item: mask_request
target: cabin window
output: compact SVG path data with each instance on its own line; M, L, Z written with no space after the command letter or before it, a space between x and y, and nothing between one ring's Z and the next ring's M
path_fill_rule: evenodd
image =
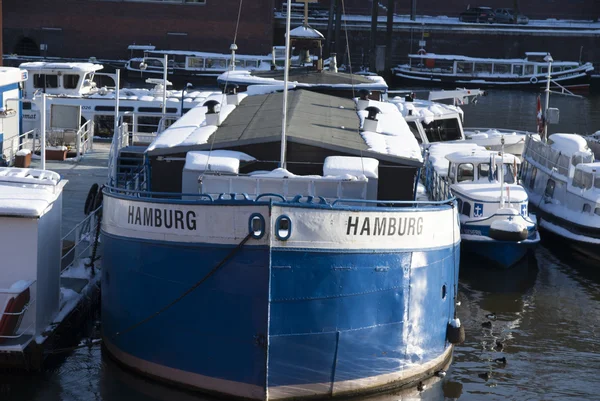
M449 163L448 172L448 176L450 184L451 183L453 183L455 178L455 166L451 163Z
M188 68L193 69L203 69L204 67L204 59L199 57L188 57L187 60L187 64Z
M525 75L533 75L534 73L534 66L532 65L526 65L525 68Z
M521 181L525 181L527 178L528 171L529 167L529 164L525 161L523 161L520 172L520 177Z
M463 203L462 199L458 198L457 199L457 206L459 213L462 213Z
M435 120L428 124L423 123L423 128L428 140L430 143L444 141L457 140L461 139L461 133L458 120L457 118L451 118L447 119L443 119Z
M572 156L571 162L573 166L576 166L581 163L589 163L593 162L593 155L591 154L576 154Z
M470 217L471 206L469 202L465 202L463 203L462 214Z
M226 69L226 60L224 59L217 59L207 58L206 61L206 68L219 69Z
M474 168L473 164L469 163L463 163L458 165L457 180L458 182L469 181L473 181L474 179Z
M600 217L600 207L596 207L594 210L594 214L599 215Z
M523 66L521 65L513 65L513 74L518 75L520 75L519 76L523 74Z
M34 74L34 88L57 88L58 86L58 76L56 75L40 74Z
M547 197L552 198L553 196L554 191L555 187L555 181L551 179L548 179L546 187L544 194Z
M480 63L476 63L475 66L475 72L477 73L484 74L488 74L492 73L492 64Z
M496 74L510 74L511 72L511 65L509 64L494 64L493 71Z
M505 163L503 166L504 182L508 184L513 184L515 181L515 175L514 166L511 164Z
M422 138L420 134L417 126L415 122L413 121L409 122L407 122L410 129L416 139L419 144L422 144Z
M487 178L489 177L490 167L489 163L483 163L478 165L478 178Z
M591 205L586 203L583 206L583 212L586 213L591 213Z
M31 110L32 106L33 105L29 102L23 102L22 105L22 109L25 110Z
M473 63L459 62L457 62L457 73L462 73L469 74L473 72Z
M532 171L531 176L529 182L529 186L532 190L534 188L536 176L537 174L537 168L533 167L532 166Z
M152 133L157 131L161 118L160 116L154 117L156 116L139 116L138 121L137 128L138 132Z
M114 130L114 115L95 115L94 118L95 131L95 135L102 137L111 137ZM131 125L132 120L130 116L123 116L123 122L127 123Z
M78 85L80 76L75 74L67 74L63 75L63 85L65 89L76 89Z
M600 176L596 176L596 178L594 180L594 186L596 189L600 189Z

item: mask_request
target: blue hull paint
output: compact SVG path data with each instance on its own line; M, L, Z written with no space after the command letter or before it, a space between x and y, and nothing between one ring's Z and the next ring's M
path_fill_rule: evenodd
M207 377L258 386L264 389L320 383L330 384L399 372L440 357L451 346L446 340L446 324L454 315L454 299L458 276L459 245L423 252L367 252L344 253L271 249L267 247L244 247L219 271L193 292L165 312L130 331L118 334L169 304L204 276L228 254L233 247L151 242L103 234L102 316L104 336L120 351L151 363Z
M478 240L462 239L462 246L463 254L471 253L490 261L496 266L502 268L509 268L513 266L523 259L529 250L539 243L539 234L535 238L517 242L516 241Z

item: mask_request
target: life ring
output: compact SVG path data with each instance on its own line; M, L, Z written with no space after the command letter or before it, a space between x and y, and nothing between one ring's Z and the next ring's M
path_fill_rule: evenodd
M425 50L426 49L422 49L422 48L418 50L418 54L421 55L425 55L427 54Z
M98 192L99 187L97 183L93 183L88 192L84 207L84 212L86 216L90 214L94 209L95 200Z
M530 82L533 84L537 84L538 82L538 78L534 76L530 78Z

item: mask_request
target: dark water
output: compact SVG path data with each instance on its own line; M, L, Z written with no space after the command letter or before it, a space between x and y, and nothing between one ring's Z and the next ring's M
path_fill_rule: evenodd
M534 255L509 271L490 270L475 260L461 266L458 315L466 329L466 342L455 349L454 360L445 378L431 380L423 392L413 389L376 398L388 401L415 399L438 401L455 399L468 400L600 400L600 265L595 265L567 249L561 241L546 236ZM104 355L99 347L80 349L67 354L48 371L35 376L0 374L0 400L36 401L57 400L145 401L170 400L196 401L208 398L172 389L142 378L122 369ZM492 91L476 105L464 106L466 126L496 127L535 130L535 93L514 91ZM550 106L560 108L561 123L550 128L550 132L567 132L588 133L600 130L600 96L577 99L552 96ZM481 326L491 312L497 316L489 329ZM505 347L500 351L495 348L498 341ZM493 361L505 357L507 364ZM479 377L489 372L488 380Z

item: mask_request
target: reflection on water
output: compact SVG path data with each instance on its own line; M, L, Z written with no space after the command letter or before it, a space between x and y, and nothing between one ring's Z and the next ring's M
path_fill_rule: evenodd
M454 359L444 379L436 378L426 382L423 392L414 388L368 399L384 401L413 400L600 400L600 381L596 373L600 364L600 266L564 247L564 242L547 236L535 254L510 270L491 270L481 261L471 260L461 264L458 315L466 330L467 342L455 348ZM0 400L28 401L81 400L122 401L161 401L165 400L204 401L210 398L164 386L125 370L103 355L101 348L75 350L48 371L36 376L0 374ZM535 130L535 93L512 91L492 91L476 105L464 106L466 126L515 128ZM550 106L560 108L561 124L550 128L551 132L593 132L600 129L600 97L577 99L553 96Z

